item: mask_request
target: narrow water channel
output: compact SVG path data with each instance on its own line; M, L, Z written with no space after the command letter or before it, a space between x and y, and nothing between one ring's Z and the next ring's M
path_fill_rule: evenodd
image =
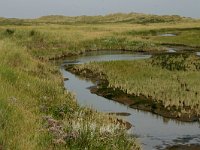
M87 81L78 77L64 69L63 65L71 63L75 63L79 64L83 63L87 63L91 61L100 61L123 60L127 60L146 59L150 57L150 55L136 54L127 53L123 52L115 52L109 51L111 52L97 52L87 53L87 55L76 57L71 57L65 60L61 68L64 77L66 77L70 80L65 81L65 88L75 94L79 105L92 108L100 112L126 112L132 114L129 116L123 118L134 126L127 132L134 135L138 138L141 143L144 150L164 149L165 147L170 145L185 144L200 144L200 123L186 123L174 120L164 118L160 116L147 112L136 110L128 107L124 105L90 93L89 87L96 85L90 81Z

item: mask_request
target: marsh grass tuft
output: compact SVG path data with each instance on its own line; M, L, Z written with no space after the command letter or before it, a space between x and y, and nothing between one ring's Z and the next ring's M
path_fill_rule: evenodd
M6 29L5 32L6 35L10 36L14 34L15 30L13 29Z
M198 56L189 54L165 54L167 55L160 54L162 55L154 56L151 62L153 66L154 65L161 66L163 68L173 71L177 70L188 71L200 71L200 60Z

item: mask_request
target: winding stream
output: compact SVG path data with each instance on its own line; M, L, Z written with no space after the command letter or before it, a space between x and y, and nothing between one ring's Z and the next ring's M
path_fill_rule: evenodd
M92 52L82 56L76 57L71 57L62 63L61 69L63 76L68 78L69 80L65 81L65 88L74 93L75 93L77 100L78 104L82 106L89 107L101 112L126 112L132 114L129 116L123 118L134 125L128 132L135 135L141 143L144 150L164 149L165 147L170 145L185 144L200 144L200 123L186 123L174 120L164 118L160 116L147 112L136 110L128 107L124 105L90 93L90 91L88 88L95 85L95 83L81 79L73 74L65 70L63 66L66 64L73 63L79 64L83 63L87 63L91 61L100 61L123 60L127 60L146 59L150 57L150 55L136 54L129 53L125 52L116 52L111 51L107 52Z

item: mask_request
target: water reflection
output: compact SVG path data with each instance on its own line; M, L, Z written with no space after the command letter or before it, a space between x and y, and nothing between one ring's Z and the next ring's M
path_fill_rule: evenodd
M176 52L175 48L167 48L167 51L170 53L176 53Z
M178 35L170 33L167 33L159 35L165 37L171 37L176 36Z

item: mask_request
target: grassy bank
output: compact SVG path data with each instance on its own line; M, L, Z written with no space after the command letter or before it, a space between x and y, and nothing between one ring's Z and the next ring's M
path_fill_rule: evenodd
M0 145L1 149L86 149L111 149L115 146L115 149L129 149L138 147L135 143L135 139L130 139L125 133L123 127L108 116L94 112L90 110L78 107L72 95L63 89L63 80L59 71L59 67L54 66L49 62L39 60L34 58L25 47L21 47L10 39L3 40L0 40L0 83L1 81L0 90Z
M200 72L199 73L200 61L199 57L194 55L182 54L173 54L168 55L161 55L155 56L149 60L129 61L116 61L96 63L95 62L87 64L81 65L76 66L75 69L80 71L87 69L93 71L91 72L102 74L102 78L106 78L109 83L108 87L115 89L119 89L130 95L134 95L140 97L145 97L155 103L162 104L167 111L171 110L172 111L176 110L175 117L179 118L183 115L188 114L188 118L189 117L195 114L199 117L200 109L199 105L200 103L199 99L200 99L199 94L200 86L198 85ZM148 104L145 101L144 104Z

